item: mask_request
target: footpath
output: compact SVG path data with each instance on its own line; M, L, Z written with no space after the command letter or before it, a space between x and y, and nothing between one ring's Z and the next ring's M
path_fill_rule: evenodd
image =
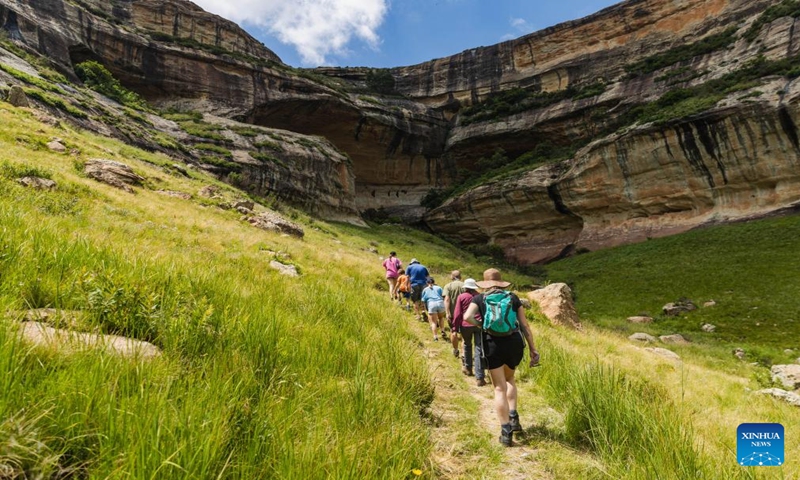
M478 387L473 376L465 376L461 371L461 360L453 355L449 341L432 342L428 324L415 321L412 315L409 319L421 345L421 352L426 358L435 391L435 397L429 413L432 430L434 478L461 479L485 478L490 479L556 479L538 459L542 453L531 444L532 414L525 411L526 399L523 392L520 400L522 425L526 430L515 435L513 447L507 448L498 443L500 428L493 407L493 385L489 382L486 386Z

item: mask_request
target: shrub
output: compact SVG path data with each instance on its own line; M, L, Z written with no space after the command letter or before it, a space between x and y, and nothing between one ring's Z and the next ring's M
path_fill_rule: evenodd
M87 87L120 103L121 104L135 109L147 111L150 110L145 100L136 93L124 88L111 72L106 69L103 65L95 61L86 61L75 66L75 73L84 83Z
M389 69L374 69L368 71L366 75L366 83L368 88L378 93L387 94L395 93L395 80Z
M241 165L215 156L207 155L209 156L202 156L200 159L201 162L210 165L228 170L237 171L241 169Z
M250 152L250 156L255 159L258 160L283 166L286 166L285 162L279 158L271 155L258 152Z
M258 142L254 143L254 147L259 148L259 149L264 148L273 150L278 151L283 151L284 149L281 145L275 142L269 141L260 141L262 142Z

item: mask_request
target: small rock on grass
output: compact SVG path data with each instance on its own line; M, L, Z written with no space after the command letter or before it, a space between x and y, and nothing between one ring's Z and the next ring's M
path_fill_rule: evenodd
M270 267L278 271L281 275L285 275L291 277L299 277L299 274L296 269L295 265L287 265L279 262L273 259L270 263Z
M663 343L674 344L686 344L690 343L681 335L679 334L675 334L671 335L665 335L658 337Z
M701 330L708 333L712 333L715 331L716 327L715 325L711 324L704 324L701 328Z
M25 176L27 177L22 177L16 180L18 183L23 186L40 190L54 190L57 185L55 181L43 178L37 177Z
M629 340L654 343L658 340L653 336L646 333L639 332L633 334L628 337Z
M674 360L680 360L680 356L674 352L670 350L657 347L652 348L645 348L645 350L666 358Z
M792 390L800 388L800 365L794 364L789 364L787 365L774 365L771 367L772 379L773 381L781 384L785 388Z
M771 388L767 389L763 389L755 392L756 394L763 395L768 395L780 400L782 400L794 406L800 407L800 395L796 394L796 393L777 388Z
M642 324L648 324L653 322L653 318L648 316L631 316L633 317L628 317L627 320L629 323Z

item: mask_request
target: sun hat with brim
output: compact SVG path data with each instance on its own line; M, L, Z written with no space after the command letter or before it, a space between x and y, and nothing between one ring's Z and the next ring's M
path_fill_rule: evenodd
M483 281L476 282L480 288L486 289L494 287L505 288L512 284L509 282L502 281L500 271L494 268L490 268L483 272Z
M467 278L464 283L463 288L472 290L476 290L479 288L475 280L471 278Z
M409 264L419 263L419 262L416 258L412 258Z

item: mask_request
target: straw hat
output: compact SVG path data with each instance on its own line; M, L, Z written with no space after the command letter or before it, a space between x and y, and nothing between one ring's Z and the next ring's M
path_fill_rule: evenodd
M491 268L484 271L483 276L483 281L476 282L479 287L485 289L495 287L504 288L508 287L512 283L508 282L502 281L500 271L493 268Z
M466 279L463 286L465 289L476 290L479 288L475 280L471 278L467 278L469 279Z
M419 263L419 262L416 258L412 258L409 264Z

